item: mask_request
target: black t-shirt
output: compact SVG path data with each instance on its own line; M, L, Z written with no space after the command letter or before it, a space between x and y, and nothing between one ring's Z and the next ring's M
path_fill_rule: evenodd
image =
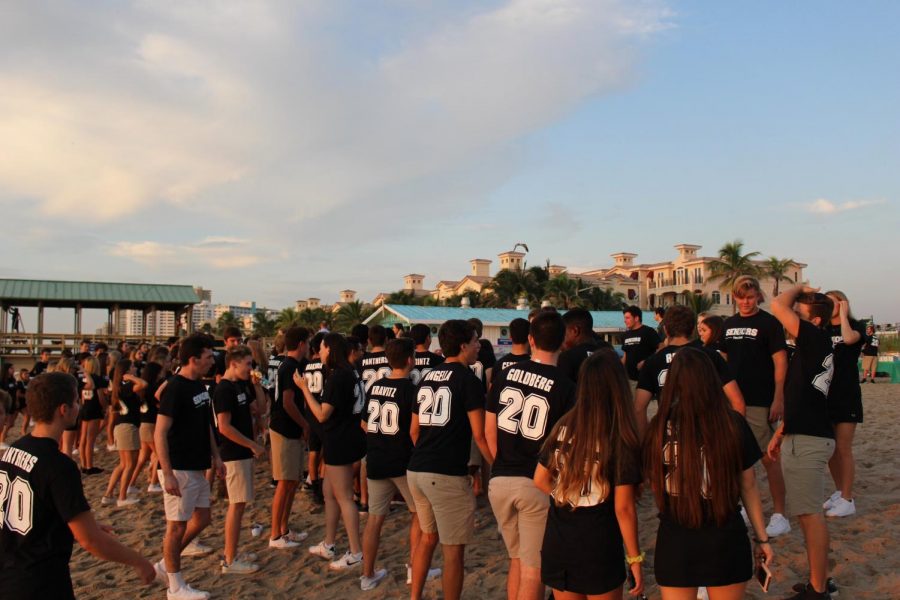
M163 392L159 406L159 414L172 418L172 424L167 436L170 463L174 470L202 471L211 468L210 429L212 425L211 399L208 391L202 382L188 379L180 375L174 375Z
M594 352L602 348L612 348L610 344L606 343L586 342L572 347L560 353L558 361L558 366L561 372L573 382L578 382L578 374L582 363Z
M74 537L67 523L90 508L82 488L81 477L76 463L60 452L57 443L52 439L25 435L10 446L0 461L0 511L4 516L0 521L0 592L4 599L63 598L74 598L69 569Z
M625 364L628 375L631 380L637 380L639 373L638 364L645 360L656 352L661 341L659 336L653 328L642 324L638 329L626 331L623 336L623 340L622 349L625 354Z
M870 335L864 333L864 341L862 349L862 354L866 356L878 356L879 343L878 336L874 334Z
M827 398L833 374L833 350L831 338L825 330L817 327L808 321L800 320L796 344L797 348L789 364L785 387L785 395L784 434L799 434L827 438L834 438L832 425L829 418Z
M418 390L413 410L418 415L419 427L419 437L407 470L458 476L466 476L472 435L468 412L484 408L484 388L470 368L458 362L449 363L445 362L424 375Z
M264 389L266 390L270 397L274 398L277 379L278 374L278 370L282 364L285 357L284 355L270 356L268 362L266 378L263 384Z
M491 381L491 386L495 385L500 376L501 372L512 366L521 362L528 361L531 357L530 353L522 354L518 354L508 353L499 359L492 370Z
M732 381L734 381L727 364L718 352L708 347L696 347L689 343L685 345L670 345L665 347L646 360L639 376L637 388L647 391L656 397L660 394L664 385L670 365L676 354L683 347L693 347L707 354L713 363L723 387Z
M367 444L366 462L367 476L371 479L381 479L405 476L413 448L413 444L409 434L413 404L415 404L416 388L408 378L398 379L382 378L375 382L366 393L367 401L366 413L361 417L367 428L366 440Z
M831 337L834 356L833 360L834 372L829 391L829 397L837 401L844 401L861 399L861 391L859 382L858 361L865 337L865 327L857 321L851 319L850 324L853 330L860 334L859 340L853 344L846 344L843 338L840 325L830 325L828 331Z
M231 381L223 378L216 387L214 398L214 406L216 415L223 413L230 413L230 424L248 439L253 439L253 424L250 406L253 399L250 387L246 381ZM231 461L248 459L253 457L252 451L248 448L232 441L227 436L221 435L220 454L223 461Z
M745 419L736 412L732 412L732 417L739 432L741 452L741 472L750 469L763 456L753 433ZM669 497L677 495L678 490L673 490L671 482L675 480L672 475L677 466L671 459L678 456L678 442L673 439L672 422L667 423L666 438L663 451L664 469L666 473L666 500L661 516L665 518L672 519L671 511L668 502ZM738 503L740 499L739 495L733 498L734 513L739 510ZM707 519L710 524L715 521L710 509L707 513ZM709 496L707 490L700 490L703 497L708 499Z
M415 357L415 366L410 372L410 379L415 386L421 382L422 376L436 366L444 362L444 357L429 351L421 352L416 350Z
M384 351L364 353L356 368L365 386L365 390L368 391L376 380L386 377L391 374L391 369Z
M493 347L489 341L485 339L481 339L477 360L469 367L482 384L483 390L487 391L487 381L485 376L488 370L493 368L496 363L496 358Z
M768 312L760 310L755 314L746 318L738 314L730 317L724 323L723 349L727 355L729 367L740 388L747 406L771 407L775 392L775 373L772 355L779 351L786 350L784 330L779 321Z
M163 381L163 366L154 362L149 362L145 366L141 373L141 377L147 383L147 387L143 391L140 419L141 423L151 423L155 424L158 411L158 401L155 397L158 390Z
M48 363L41 361L36 361L34 367L29 373L30 377L34 377L44 372L48 367Z
M16 397L17 389L17 381L11 377L2 383L2 389L8 393L12 401L15 401Z
M214 364L213 371L209 375L214 379L216 375L223 376L227 369L227 366L225 362L225 350L214 350L213 354L214 360Z
M113 419L114 425L129 424L138 427L141 421L140 417L140 413L142 402L141 396L134 392L134 384L130 381L123 381L119 387L119 401L114 410L115 410Z
M277 372L275 398L271 406L270 429L289 439L300 439L302 435L302 427L286 411L283 404L283 395L285 390L292 390L294 394L294 402L300 412L305 404L305 400L302 393L293 380L293 375L297 370L304 371L304 365L292 357L286 355Z
M497 415L497 455L491 470L491 476L533 477L543 442L557 421L575 404L575 386L558 367L528 360L499 372L499 377L495 380L488 397L487 410Z
M365 435L360 426L366 397L364 387L355 370L351 368L339 368L329 372L322 394L321 403L333 405L334 409L331 415L323 424L324 434L324 459L328 465L343 465L350 464L362 458L365 453Z

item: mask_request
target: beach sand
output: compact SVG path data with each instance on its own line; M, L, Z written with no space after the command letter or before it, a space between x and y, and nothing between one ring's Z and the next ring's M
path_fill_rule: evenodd
M900 558L890 545L900 534L900 384L863 384L866 422L858 429L856 440L858 513L853 517L828 521L832 547L831 570L840 588L840 600L900 598ZM224 499L213 505L212 525L200 535L203 542L217 549L211 556L183 559L183 575L193 587L211 592L213 598L315 598L319 600L355 598L387 599L408 597L406 577L408 519L403 509L387 517L377 565L388 569L389 575L374 592L360 592L357 572L329 572L327 562L306 553L307 542L295 550L268 550L268 511L271 500L267 461L256 465L257 501L246 512L240 550L258 552L262 571L250 576L224 576L219 573L219 555L223 546ZM120 540L155 561L160 558L165 523L161 495L141 492L141 503L129 508L101 507L99 502L107 481L107 473L84 479L87 498L95 508L98 520L113 525ZM476 543L467 548L464 597L472 599L505 599L506 554L487 501L480 497L476 520ZM111 600L166 597L162 587L141 587L130 568L97 560L76 546L71 567L77 598ZM766 596L754 581L748 589L749 598L783 598L793 584L805 580L806 561L799 524L792 518L792 532L777 539L773 587ZM653 546L657 525L654 507L648 494L640 502L640 539L648 557L645 570L648 598L660 598L653 579ZM299 491L291 521L293 530L308 530L310 545L323 539L323 513L310 514L312 505L306 493ZM115 454L100 450L98 464L109 471L115 464ZM441 598L440 581L427 583L428 598ZM261 537L252 538L248 527L253 522L267 525ZM772 512L765 483L761 481L766 515ZM348 549L342 532L337 539L338 552ZM831 479L826 478L826 494L832 490ZM435 555L436 567L441 561L439 548ZM146 488L146 479L140 478L142 491Z

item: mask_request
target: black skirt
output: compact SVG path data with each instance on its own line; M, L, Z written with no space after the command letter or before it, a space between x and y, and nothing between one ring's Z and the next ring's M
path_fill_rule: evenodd
M622 586L626 578L625 557L621 533L612 500L595 506L578 508L573 511L566 507L557 507L551 501L541 552L541 579L544 584L555 589L593 595L606 593Z
M724 526L706 525L698 529L691 529L681 526L665 516L661 516L655 549L654 564L655 577L658 585L669 587L713 587L741 583L749 580L753 573L753 557L746 527L739 512L735 512Z

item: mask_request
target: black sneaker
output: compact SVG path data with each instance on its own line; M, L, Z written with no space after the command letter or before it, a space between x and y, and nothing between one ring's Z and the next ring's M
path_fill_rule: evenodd
M828 600L834 596L838 595L838 589L833 578L829 577L826 582L826 592L820 594L813 589L808 583L796 583L791 590L797 593L786 600L824 599Z

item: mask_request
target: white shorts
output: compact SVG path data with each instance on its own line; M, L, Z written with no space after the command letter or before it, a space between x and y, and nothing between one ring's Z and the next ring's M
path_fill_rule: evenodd
M164 493L164 504L167 521L178 521L185 522L189 520L196 508L210 508L210 487L203 471L190 471L174 470L174 475L178 483L181 495L180 497ZM158 473L160 483L164 483L164 476L161 469Z

